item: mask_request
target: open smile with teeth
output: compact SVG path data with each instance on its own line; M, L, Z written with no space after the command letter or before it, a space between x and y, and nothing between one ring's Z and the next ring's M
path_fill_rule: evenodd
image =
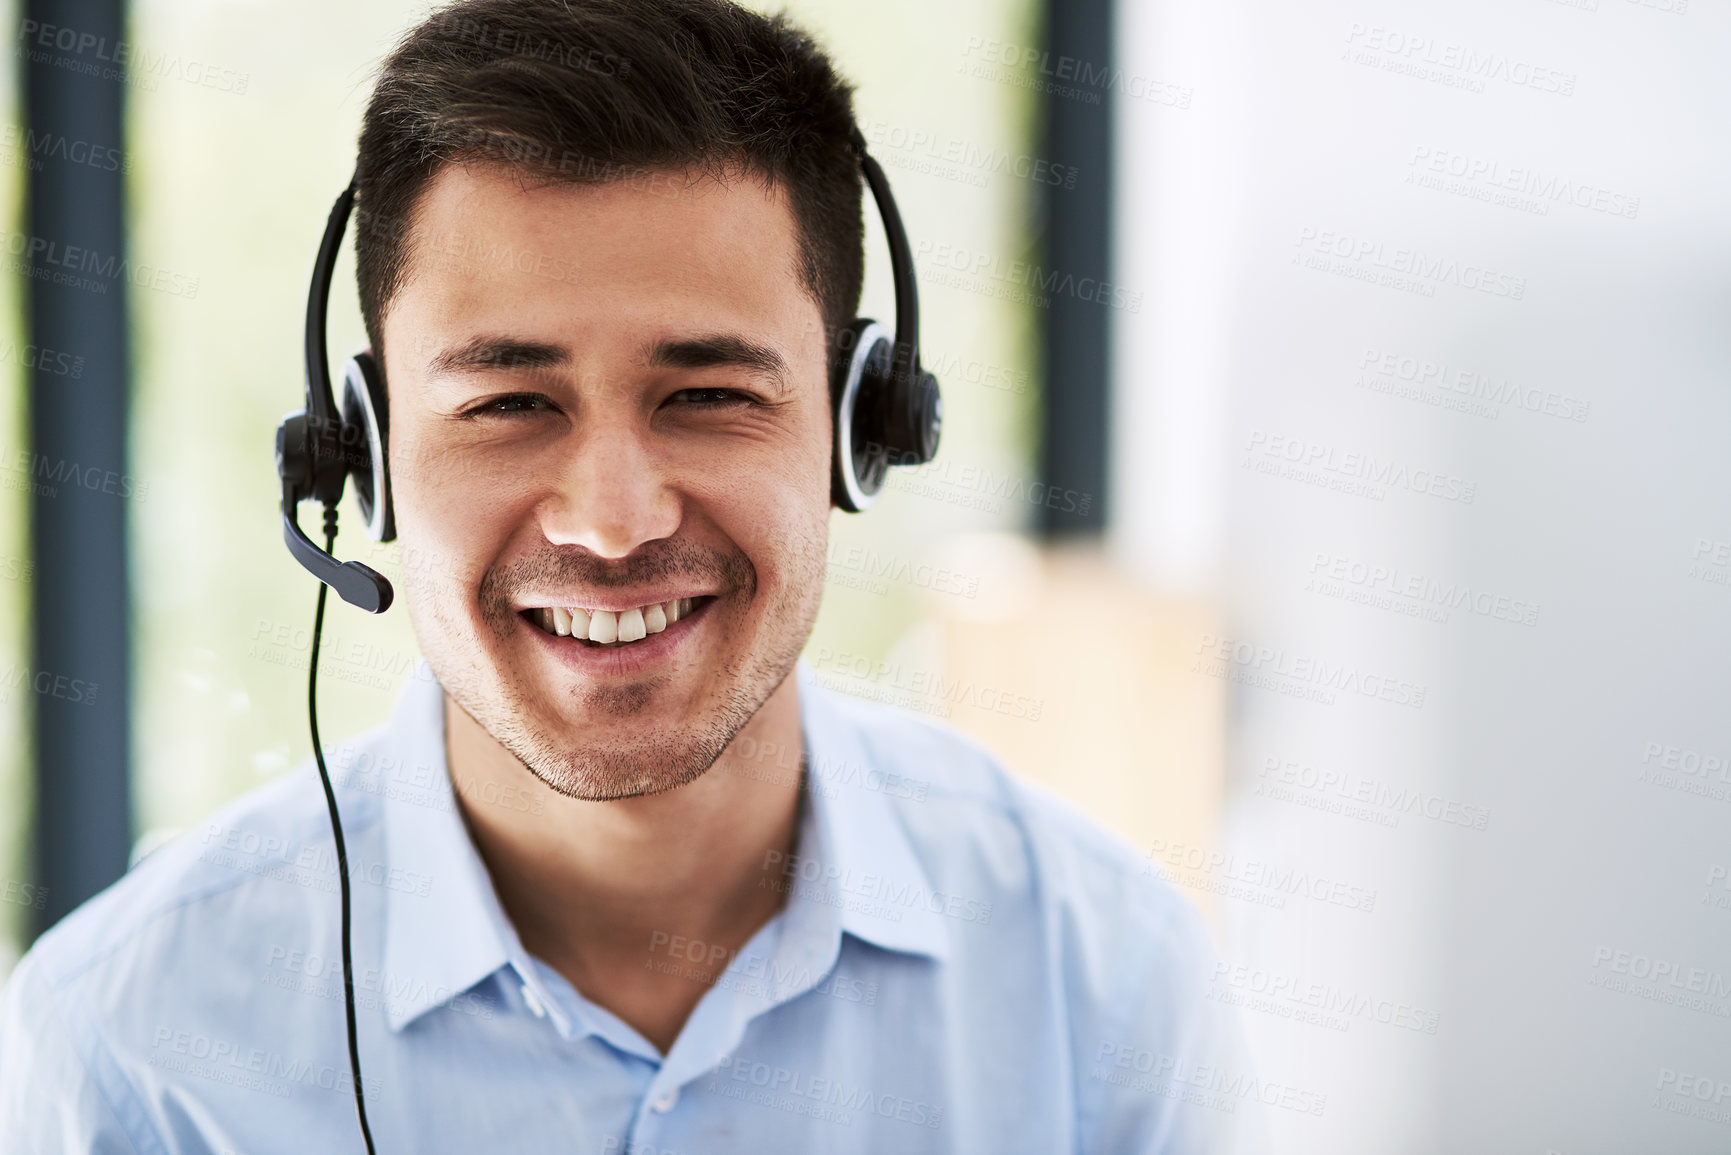
M591 610L578 607L552 607L531 609L524 612L528 619L545 632L562 637L568 636L591 645L604 646L626 645L663 631L669 626L692 613L695 608L714 599L705 597L675 599L632 608L623 611Z

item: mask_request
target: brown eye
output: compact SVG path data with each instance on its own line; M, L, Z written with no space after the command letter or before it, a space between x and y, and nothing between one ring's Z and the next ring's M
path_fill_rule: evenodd
M541 394L512 394L488 400L464 412L464 417L474 417L494 415L512 415L542 411L553 408L551 401Z
M703 408L717 408L740 404L756 404L755 399L748 395L734 390L719 388L693 388L680 391L674 394L674 398L686 398L685 404L692 405Z

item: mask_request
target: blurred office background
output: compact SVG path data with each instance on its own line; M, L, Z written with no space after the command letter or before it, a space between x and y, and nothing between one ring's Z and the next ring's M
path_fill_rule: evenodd
M1321 1109L1265 1111L1279 1152L1713 1152L1731 1149L1731 437L1731 159L1731 12L1701 0L1319 0L1303 5L1217 0L801 0L789 4L858 82L861 124L889 173L918 250L928 362L944 383L946 423L939 461L899 476L869 516L835 515L824 611L805 657L832 687L943 717L1118 830L1206 911L1226 960L1209 996L1239 1005L1260 1076ZM151 276L80 293L92 316L124 302L125 340L75 329L45 363L22 250L47 233L26 181L64 160L29 130L26 76L41 23L90 28L109 4L7 4L17 47L0 58L0 206L9 274L0 278L0 480L0 975L42 927L138 855L309 756L303 692L314 585L281 548L270 446L276 420L300 403L304 283L324 215L352 168L355 130L377 61L426 3L259 0L133 0L123 34L136 59L125 85L121 149L126 254ZM403 613L372 618L333 602L320 681L327 735L383 722L418 652ZM130 380L124 487L30 492L65 462L32 441L31 411L96 406ZM65 638L41 612L76 580L121 593L113 652L89 669L42 662ZM83 570L32 543L30 507L75 533L124 526L124 568ZM397 575L404 559L358 534L351 502L338 552ZM361 342L347 257L332 310L333 351ZM124 736L101 766L68 763L82 727ZM872 232L866 313L889 316L886 259Z

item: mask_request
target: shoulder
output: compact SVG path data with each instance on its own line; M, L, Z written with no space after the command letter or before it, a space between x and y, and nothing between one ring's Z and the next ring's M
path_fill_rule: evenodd
M245 794L156 850L41 936L10 975L0 1004L0 1150L85 1150L107 1152L162 1150L167 1074L165 1042L188 1036L225 1040L242 1008L257 1006L271 950L319 939L313 929L331 920L336 881L325 795L310 760L288 775ZM379 808L374 795L338 789L350 852L376 836ZM327 750L333 780L380 740L381 731L371 731Z
M982 745L947 722L865 701L837 707L858 731L868 764L904 776L906 781L883 780L891 811L949 914L959 981L970 988L1013 974L1025 1026L1037 1020L1042 995L1052 1029L1064 1043L1068 1086L1083 1150L1255 1151L1262 1140L1240 1092L1254 1086L1235 1010L1210 994L1220 962L1213 935L1195 905L1157 872L1129 841L1046 787L1015 774Z
M295 890L317 889L312 876L330 872L328 809L315 771L310 762L276 780L242 795L147 855L118 880L72 912L42 936L25 956L40 980L53 989L79 981L88 971L123 953L141 982L151 979L151 957L138 955L137 948L156 938L166 923L183 934L214 917L231 918L235 911L261 920L276 917ZM377 822L377 808L371 796L345 791L339 793L346 836L352 844ZM370 734L346 745L363 749Z
M116 882L75 909L34 943L8 980L0 1028L11 1046L23 1035L69 1030L80 1050L99 1041L118 1051L135 1044L140 1006L154 1007L153 1013L200 1015L208 1004L245 997L257 987L268 944L303 941L309 927L325 922L337 886L328 812L321 784L310 760L290 773L239 797L140 860ZM377 836L379 809L375 795L338 788L344 827L351 854ZM339 768L376 744L381 732L372 730L326 751L333 781L344 776ZM69 1026L76 1020L89 1025L82 1033Z
M825 690L835 714L853 729L864 754L862 771L842 767L839 777L885 798L935 887L972 886L985 892L975 896L1006 912L1021 911L1055 933L1074 938L1079 960L1105 968L1131 954L1207 955L1212 949L1207 930L1193 904L1170 884L1128 840L1047 787L1011 771L985 746L947 721Z

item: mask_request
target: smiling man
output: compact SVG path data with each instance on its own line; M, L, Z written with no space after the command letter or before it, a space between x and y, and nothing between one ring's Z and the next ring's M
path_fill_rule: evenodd
M425 655L450 699L445 729L470 831L525 946L666 1051L704 988L682 974L659 974L646 948L662 930L734 951L781 905L762 868L767 852L792 852L798 776L767 786L715 764L728 748L799 750L798 684L789 676L819 611L829 499L829 394L819 305L798 277L800 238L784 198L755 173L547 186L489 162L443 166L421 195L406 248L461 235L475 252L553 254L564 274L554 283L464 259L408 277L389 303L384 331L399 526L414 556L454 558L448 581L410 570L408 602ZM518 790L547 799L540 815L475 805L489 790Z
M1194 1152L1240 1150L1258 1103L1319 1110L1299 1089L1258 1081L1245 1064L1199 918L1127 845L1004 769L952 727L831 694L799 660L820 606L832 492L833 377L860 294L863 226L850 89L799 30L717 0L473 0L431 15L388 58L364 119L358 173L357 272L369 337L386 381L392 509L405 552L404 600L425 656L389 724L330 752L349 847L361 1085L380 1152ZM320 786L310 766L234 804L144 862L41 939L15 972L0 1020L0 1150L135 1152L359 1150L345 1027L334 857Z

